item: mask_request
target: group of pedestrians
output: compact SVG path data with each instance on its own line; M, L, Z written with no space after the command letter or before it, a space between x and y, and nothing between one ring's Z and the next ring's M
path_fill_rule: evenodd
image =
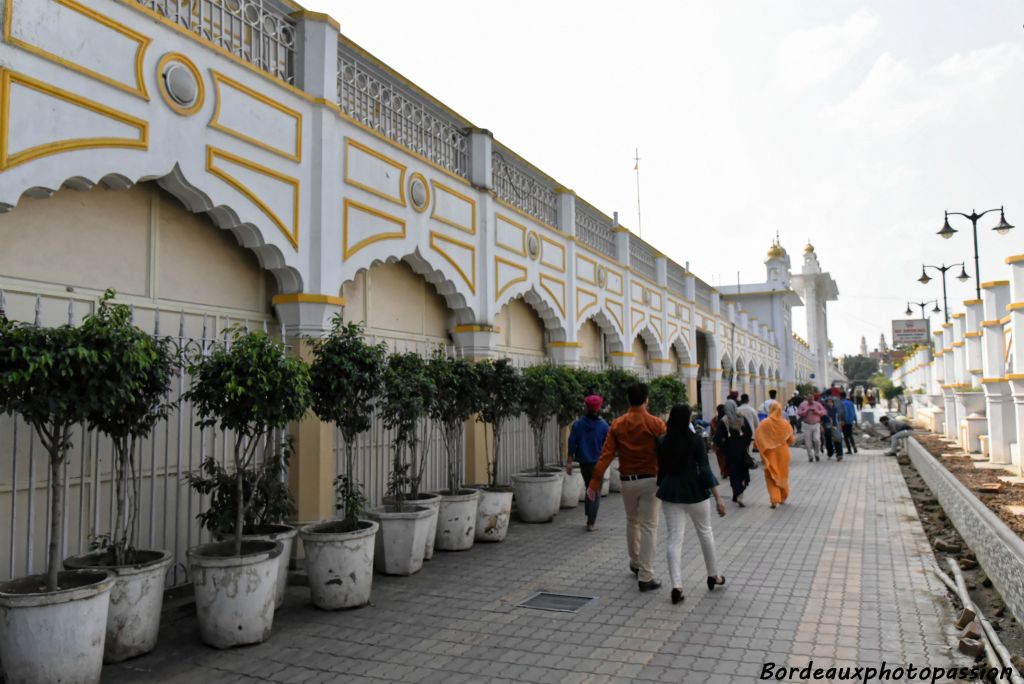
M791 400L790 407L795 407L794 417L803 423L800 427L803 435L809 462L820 461L820 456L825 452L830 460L834 455L838 463L844 459L844 445L847 455L858 451L853 434L853 425L858 422L858 415L854 402L848 399L845 391L840 391L838 395L823 396L819 394L811 394L801 400L798 396Z
M718 570L712 526L711 500L719 517L726 515L726 506L718 490L719 483L709 462L705 440L694 428L690 406L681 403L672 407L667 423L647 411L649 388L641 382L627 388L629 410L609 426L598 416L603 399L596 395L585 398L586 414L575 422L570 432L567 472L572 473L573 461L578 461L587 486L585 509L588 530L594 530L603 477L612 460L618 456L623 501L626 517L629 570L636 575L640 592L654 591L662 586L652 572L660 514L664 512L668 530L667 559L672 586L670 595L673 605L683 600L683 542L686 517L693 521L705 563L707 589L712 590L727 582ZM743 507L742 492L749 485L752 443L756 445L765 469L765 478L773 510L788 497L789 446L797 441L778 401L765 401L768 416L762 421L745 396L731 395L728 404L720 406L715 422L715 447L725 452L719 463L724 478L727 472L733 488L733 501Z

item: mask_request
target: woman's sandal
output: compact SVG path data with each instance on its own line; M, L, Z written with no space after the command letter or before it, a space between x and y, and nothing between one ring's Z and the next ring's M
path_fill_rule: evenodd
M671 600L672 604L677 604L683 601L684 597L680 589L673 588L671 591Z
M725 584L725 576L718 576L716 577L707 577L707 585L709 590L714 590L715 586L721 586ZM722 581L717 581L720 579Z

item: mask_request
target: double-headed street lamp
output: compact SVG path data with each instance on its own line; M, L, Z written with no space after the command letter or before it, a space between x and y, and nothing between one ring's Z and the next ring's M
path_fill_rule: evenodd
M921 311L921 318L925 320L926 316L924 310L928 303L933 303L934 307L931 312L934 313L942 313L937 304L937 300L930 300L926 302L908 302L906 311L904 312L908 317L912 315L911 305L920 307Z
M946 211L944 226L936 233L945 239L951 238L957 231L950 226L948 219L949 215L955 215L965 217L971 221L973 230L976 288L976 298L981 300L980 287L980 274L978 244L977 223L980 218L989 213L996 211L1000 211L1000 220L998 225L992 229L1003 236L1015 226L1006 223L1003 206L987 210L979 214L973 210L971 214Z
M949 323L949 314L946 283L946 272L951 269L957 266L961 266L961 272L956 278L962 282L968 281L969 277L965 270L965 265L962 261L955 264L938 266L928 265L922 265L922 270L921 277L917 280L923 284L928 284L932 279L926 273L926 268L932 268L941 272L942 276L945 322Z

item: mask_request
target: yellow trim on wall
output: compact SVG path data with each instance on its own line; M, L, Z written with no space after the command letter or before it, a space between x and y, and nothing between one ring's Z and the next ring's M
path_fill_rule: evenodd
M1012 264L1017 263L1024 262L1024 253L1019 255L1012 255L1006 258L1005 261L1006 264Z
M983 300L979 299L972 299L970 300L964 300L963 304L966 306L977 305L979 305L983 304Z
M951 318L956 319L963 318L965 317L965 313L961 312L950 315L952 316L951 317Z
M475 199L469 196L459 192L444 184L435 180L431 180L431 184L438 190L439 190L464 201L471 205L471 221L472 225L467 227L445 218L437 216L436 212L437 208L436 195L431 216L432 219L460 230L472 235L476 235L477 215L477 204Z
M346 137L345 144L343 181L347 184L367 192L373 195L392 202L403 207L407 206L405 191L405 179L407 171L406 166L369 147L357 142L350 138ZM349 151L351 146L399 170L399 196L390 195L378 189L351 178L349 172L350 163L349 158ZM429 185L428 187L428 204L429 202Z
M959 348L964 347L964 342L960 341L952 343L952 347L955 348Z
M498 240L498 230L495 231L495 245L523 257L527 257L526 242L527 227L512 220L499 213L495 213L495 217L496 221L501 221L519 230L521 234L521 246L517 247L516 246L504 243Z
M400 218L388 214L345 197L343 201L343 259L347 259L370 244L385 240L404 239L406 235L406 222ZM399 231L381 233L365 238L350 246L348 241L349 211L349 207L352 207L396 224L401 227Z
M609 299L606 296L604 304L609 313L615 320L620 330L625 337L628 333L623 321L624 315L624 307L622 302ZM618 314L616 315L615 310L616 306L618 309Z
M979 381L983 384L993 384L997 383L1006 382L1007 379L1004 377L997 377L995 378L983 378Z
M345 301L344 297L320 294L295 293L275 295L272 299L272 304L306 303L325 304L339 306L345 306Z
M1024 380L1024 374L1014 373L1005 375L1007 380Z
M557 305L561 314L562 318L565 318L565 303L566 285L565 281L550 275L542 273L539 278L540 287L546 291L552 298ZM546 283L547 280L560 284L562 293L560 298Z
M965 338L977 338L982 337L983 333L981 332L969 332L965 333Z
M1007 305L1006 310L1011 312L1013 311L1024 310L1024 302L1015 302Z
M302 113L288 107L260 92L215 70L211 69L216 95L214 112L209 123L209 127L237 138L294 162L301 163L302 159ZM219 122L222 100L220 87L222 83L292 118L295 122L295 141L294 148L290 151L269 144L255 137L227 126Z
M557 271L560 273L564 273L566 269L566 251L565 246L544 235L539 235L541 243L541 247L540 262L542 265ZM545 259L546 250L542 247L546 243L552 245L554 248L559 250L560 257L560 261L558 265L546 262Z
M462 324L454 327L453 331L458 333L465 332L485 332L498 333L502 330L500 327L487 324Z
M206 165L207 171L235 188L257 206L280 230L297 252L299 245L300 191L300 181L296 179L242 157L208 145ZM218 157L258 173L268 176L291 186L293 190L293 224L290 230L285 223L256 193L222 169L216 167L215 161Z
M33 45L13 36L12 28L14 4L23 0L7 0L4 4L3 35L4 42L53 62L103 83L145 100L149 100L143 73L143 62L146 51L152 39L74 0L53 0L56 2L138 43L135 53L135 77L136 83L132 86L51 53L41 47Z
M8 69L0 69L0 172L20 164L50 155L69 151L94 148L122 148L148 150L149 127L147 122L57 87ZM137 129L139 133L138 139L106 137L77 138L46 143L22 150L12 155L9 151L11 90L12 82L52 96Z
M475 246L469 243L456 239L435 231L430 231L429 246L451 264L464 280L472 293L475 294L476 278L476 250ZM437 245L435 241L445 242L469 250L471 254L472 274L467 274L454 258L447 252Z
M580 323L583 318L584 311L585 311L593 306L597 306L598 302L600 302L596 292L592 292L583 288L577 288L577 314L577 323ZM592 296L595 300L588 304L581 309L580 306L580 293Z
M205 102L205 85L200 71L190 59L181 53L169 52L162 56L158 62L156 68L157 81L159 93L164 101L173 111L182 116L190 116L198 112ZM190 107L184 107L176 102L167 90L165 80L163 76L164 69L169 61L177 61L192 73L197 85L197 93L196 100ZM219 107L219 100L215 106Z
M980 286L981 289L986 289L1003 286L1009 286L1009 280L997 280L995 281L990 281L982 283Z
M411 186L416 179L420 180L426 192L426 198L422 207L417 207L414 202L410 199L409 204L417 213L423 213L431 206L431 199L433 195L431 189L430 184L424 175L418 172L413 172L409 178L409 185Z
M609 353L610 356L621 357L634 357L636 353L632 352L616 352L614 351Z
M527 280L528 274L527 268L519 264L499 256L495 256L495 291L496 289L495 301L499 301L504 292L514 285ZM505 264L521 271L523 276L511 279L501 287L498 279L500 273L499 264Z
M566 342L556 341L554 342L549 342L548 347L564 348L578 348L582 346L580 342Z

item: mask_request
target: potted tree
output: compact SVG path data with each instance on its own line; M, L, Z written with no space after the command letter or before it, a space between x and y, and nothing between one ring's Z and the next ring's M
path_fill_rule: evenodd
M243 537L249 540L281 541L282 547L275 587L275 610L283 605L287 585L288 567L298 529L284 522L295 514L294 502L285 479L289 459L294 449L293 442L289 437L282 446L268 444L262 465L242 472L242 490L248 505L244 506ZM186 475L187 482L198 493L209 497L209 508L196 516L201 525L221 540L232 536L238 507L237 484L234 472L227 469L214 457L210 456L203 461L199 469Z
M478 366L464 359L450 357L438 348L429 360L427 371L435 390L429 406L429 413L432 420L440 425L447 463L447 488L441 492L440 512L436 535L436 547L448 551L464 550L472 547L475 537L480 490L462 487L463 452L460 448L467 421L479 410L480 395Z
M380 525L375 553L375 569L386 574L410 575L418 571L427 555L433 553L440 496L418 492L422 472L422 458L419 453L419 436L417 431L421 418L426 414L434 389L424 361L417 353L392 353L387 359L383 376L383 389L380 408L385 427L395 431L391 474L388 481L388 495L383 506L369 510L368 515Z
M556 472L548 471L545 467L543 436L546 426L557 413L560 405L561 387L561 374L551 364L542 364L523 369L524 395L530 399L523 402L523 409L532 433L534 442L535 464L532 472L519 473L513 476L516 505L520 520L530 523L549 522L556 515L561 503L562 473L561 467Z
M330 610L363 606L370 601L376 536L379 524L361 518L366 502L359 484L354 477L355 439L370 428L376 404L381 391L386 352L383 344L372 345L365 341L362 327L356 323L344 323L341 315L337 315L327 336L310 342L313 359L311 370L311 388L314 410L320 419L336 425L344 440L346 470L335 479L336 508L344 514L342 519L310 524L299 530L304 549L312 601L317 608Z
M141 469L138 464L136 446L150 434L157 421L166 417L171 407L167 397L178 356L169 338L155 338L132 325L130 307L111 303L115 293L109 289L101 299L96 313L86 318L80 330L84 346L99 352L96 377L92 385L92 409L88 418L89 426L107 435L113 446L113 494L116 502L113 525L108 533L97 538L93 545L99 549L84 556L66 559L63 564L70 569L106 569L118 577L111 590L106 632L104 662L120 662L155 649L159 630L166 571L173 558L167 550L137 550Z
M92 386L96 380L101 350L87 348L81 330L68 325L45 329L10 322L0 313L0 411L20 414L37 435L49 458L50 505L46 574L28 576L0 583L0 662L5 679L10 682L99 682L101 674L109 603L109 592L115 580L113 573L102 569L61 571L60 544L63 535L65 458L72 448L72 430L86 420L95 407Z
M563 473L563 467L566 459L568 429L576 419L580 417L584 399L586 395L584 381L578 370L567 366L552 366L550 370L556 379L557 395L557 407L554 414L559 436L558 462L549 467ZM581 478L563 475L560 508L573 508L579 505Z
M193 378L192 386L185 395L195 408L200 426L218 428L232 433L232 476L235 485L234 520L230 532L233 539L190 548L188 553L201 635L204 642L218 649L265 641L272 629L278 576L283 544L278 541L245 538L245 519L255 499L245 490L246 474L255 464L257 455L274 431L302 418L310 404L309 369L301 360L288 357L284 346L264 333L234 330L229 340L215 345L209 354L196 357L190 368Z
M522 375L508 358L480 361L476 367L480 406L478 420L484 424L485 434L489 425L491 433L488 466L488 485L480 491L475 528L475 541L501 542L507 535L513 496L512 488L501 482L499 470L503 429L507 421L521 414L524 389Z

